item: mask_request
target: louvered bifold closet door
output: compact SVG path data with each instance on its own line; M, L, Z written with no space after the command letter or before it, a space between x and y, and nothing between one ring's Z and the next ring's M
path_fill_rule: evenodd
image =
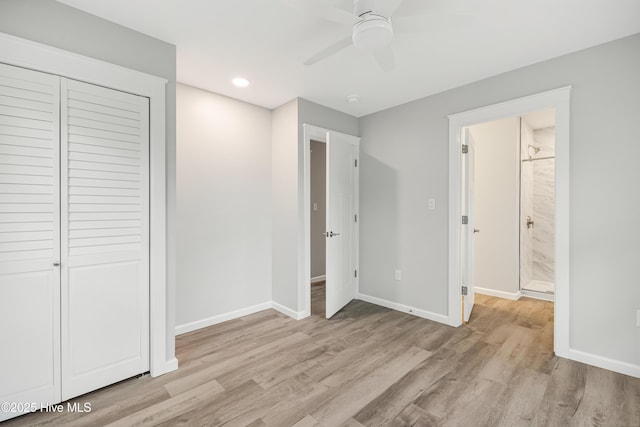
M60 372L59 367L59 319L60 271L58 266L60 242L59 207L59 77L6 65L0 63L0 341L0 403L4 404L0 413L0 421L34 409L40 410L40 405L59 401ZM24 403L34 403L36 407Z
M149 370L149 162L149 114L148 99L138 96L62 78L61 86L62 242L62 398L67 399Z

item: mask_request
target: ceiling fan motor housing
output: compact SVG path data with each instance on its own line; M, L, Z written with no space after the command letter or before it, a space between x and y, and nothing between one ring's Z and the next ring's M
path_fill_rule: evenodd
M361 21L357 22L353 28L352 40L355 47L362 50L371 51L387 46L391 43L393 36L393 27L390 18L370 13L366 13Z

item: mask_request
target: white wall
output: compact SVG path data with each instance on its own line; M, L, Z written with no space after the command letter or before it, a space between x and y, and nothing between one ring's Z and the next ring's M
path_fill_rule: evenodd
M166 90L166 123L167 245L167 343L166 354L167 360L173 360L175 345L174 339L175 271L175 166L176 62L176 47L170 44L52 0L1 0L0 5L0 31L51 46L168 79Z
M179 83L177 87L177 204L177 278L176 319L179 329L192 322L201 327L216 317L232 311L271 301L271 111L266 109Z
M640 329L635 324L636 309L640 309L640 292L636 267L640 254L637 232L630 232L629 226L640 216L640 197L635 196L632 184L640 181L640 169L636 166L640 155L636 125L640 116L640 34L506 73L361 118L361 259L361 292L443 315L447 315L448 185L448 115L572 84L570 123L571 128L570 177L571 193L570 228L570 347L583 352L640 366ZM393 265L403 267L403 282L393 282ZM437 198L437 210L427 210L427 197Z
M475 222L474 227L481 231L475 235L475 286L505 293L515 297L519 290L519 165L520 119L516 117L504 119L472 126L470 131L475 141Z

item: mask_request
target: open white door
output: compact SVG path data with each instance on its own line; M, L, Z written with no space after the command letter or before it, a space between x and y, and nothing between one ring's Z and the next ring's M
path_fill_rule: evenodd
M474 278L475 274L474 263L474 236L475 232L474 209L474 199L475 195L474 190L474 142L468 128L464 130L464 143L466 148L463 152L463 198L462 204L463 208L463 214L467 217L468 223L462 225L463 228L461 233L463 241L461 246L463 250L462 259L462 271L463 284L466 290L466 295L463 291L463 321L467 322L469 319L474 306L475 295L474 288Z
M326 203L327 209L326 224L326 318L330 318L353 299L355 298L357 274L357 227L355 215L357 214L358 170L357 166L359 138L331 131L327 133L326 140L327 146Z

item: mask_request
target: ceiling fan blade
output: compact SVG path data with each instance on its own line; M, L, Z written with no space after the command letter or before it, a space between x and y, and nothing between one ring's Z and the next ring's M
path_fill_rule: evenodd
M421 15L440 12L451 8L452 6L450 0L431 0L427 1L421 0L403 0L398 6L394 12L393 18L397 18L406 16Z
M375 4L374 12L380 14L384 16L393 16L394 14L400 7L405 0L377 0Z
M373 52L374 58L382 70L386 72L392 71L395 67L395 63L394 54L392 47L390 45L383 48L377 50Z
M356 16L352 13L337 7L328 6L320 3L316 0L282 0L288 5L293 8L301 11L307 14L324 19L331 22L348 25L353 25L356 20Z
M435 13L431 14L409 16L405 16L393 20L394 32L401 34L406 34L426 32L434 32L464 27L470 25L473 21L473 16L466 14L445 14Z
M304 65L312 65L323 60L332 55L344 49L352 44L352 39L350 35L329 46L308 59L304 63Z

